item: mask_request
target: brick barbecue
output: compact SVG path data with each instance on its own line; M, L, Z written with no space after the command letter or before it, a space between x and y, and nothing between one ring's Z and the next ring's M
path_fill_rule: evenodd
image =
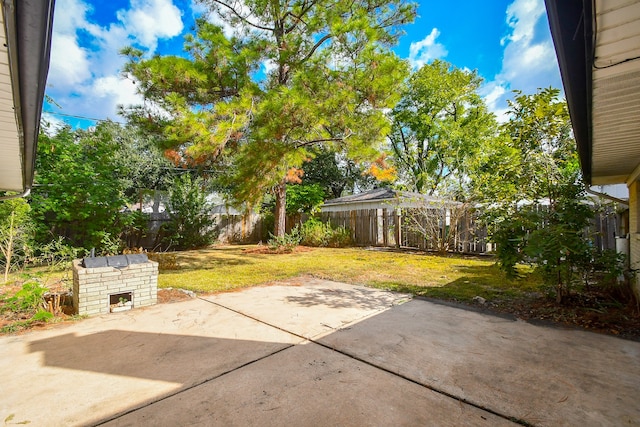
M73 301L75 312L81 315L94 315L127 310L137 307L149 306L157 303L157 290L158 262L150 261L144 253L134 255L126 255L78 259L73 261Z

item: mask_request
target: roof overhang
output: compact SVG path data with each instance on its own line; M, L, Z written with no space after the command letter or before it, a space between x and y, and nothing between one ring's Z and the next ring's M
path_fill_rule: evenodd
M545 0L550 27L555 46L570 113L584 177L589 184L604 184L627 183L637 178L640 171L640 0Z
M41 114L49 63L53 18L54 0L0 0L1 5L0 54L0 190L28 193L33 183L36 150Z
M430 209L455 208L463 205L463 203L455 201L442 199L418 193L387 189L376 189L361 193L327 201L320 208L321 212L342 212L360 210L387 209L412 208L425 208Z

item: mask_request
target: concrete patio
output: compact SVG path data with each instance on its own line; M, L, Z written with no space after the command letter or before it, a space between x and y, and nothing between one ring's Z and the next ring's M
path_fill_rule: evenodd
M289 282L111 314L20 335L0 337L0 417L6 424L29 423L34 426L101 425L128 426L155 425L382 425L492 426L505 425L575 426L640 425L640 343L577 330L540 326L421 300L398 294L332 282L303 278Z

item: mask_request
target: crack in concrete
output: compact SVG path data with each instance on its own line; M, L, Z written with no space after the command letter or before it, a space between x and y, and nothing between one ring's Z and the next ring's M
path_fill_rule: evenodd
M226 306L219 303L201 298L202 300L245 317L302 339L308 341L357 361L388 373L447 397L489 413L496 416L523 426L533 427L533 425L525 420L504 414L483 405L475 403L464 398L455 395L446 391L424 383L361 358L360 357L318 341L313 338L307 337L283 328L237 310Z
M232 369L223 372L186 387L167 394L161 397L112 416L90 425L93 426L100 426L112 421L163 401L210 382L220 378L235 371L236 371L265 359L291 348L297 344L289 344L282 348L238 366Z
M473 402L455 395L446 391L411 378L364 359L358 356L339 349L311 338L283 328L235 309L228 307L217 302L198 297L201 300L278 330L294 336L303 340L313 343L342 355L380 370L459 402L476 408L496 416L523 426L533 427L533 424L521 419L507 415L482 405ZM215 380L233 372L241 369L296 346L298 344L290 344L280 349L204 380L197 383L168 394L160 398L128 410L110 417L91 425L99 426L160 402ZM337 329L331 328L335 331L340 331L341 327ZM370 317L365 315L363 318ZM352 324L356 321L348 323Z

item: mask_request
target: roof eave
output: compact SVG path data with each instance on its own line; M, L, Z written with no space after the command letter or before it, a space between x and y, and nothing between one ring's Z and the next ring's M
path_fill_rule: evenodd
M592 138L591 125L592 85L591 60L593 43L592 38L592 2L580 0L545 0L549 24L554 44L573 128L584 179L590 185L592 177Z
M46 82L49 66L54 5L55 0L3 0L2 4L5 21L5 28L10 65L13 96L19 143L21 148L23 194L28 194L33 183L38 135Z

